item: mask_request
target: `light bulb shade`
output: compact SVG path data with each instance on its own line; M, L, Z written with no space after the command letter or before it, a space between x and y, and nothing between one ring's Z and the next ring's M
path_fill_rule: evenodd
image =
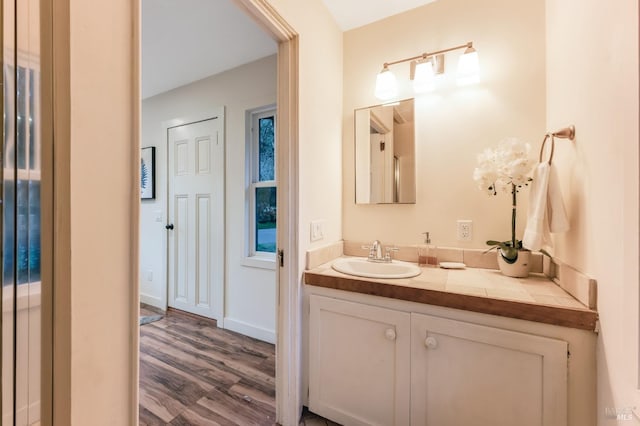
M375 97L383 101L389 100L394 98L398 96L398 88L396 79L392 72L386 67L377 75L375 93Z
M414 77L413 84L414 91L417 93L422 93L433 90L435 87L435 77L434 72L433 65L432 61L426 61L422 62L419 62L416 64Z
M457 81L458 85L467 85L479 82L479 64L477 51L472 47L470 47L465 50L464 54L460 56L457 71Z

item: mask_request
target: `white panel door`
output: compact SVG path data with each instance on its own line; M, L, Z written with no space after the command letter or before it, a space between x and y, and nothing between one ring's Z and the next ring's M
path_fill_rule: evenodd
M567 343L563 341L419 314L412 314L411 357L411 425L434 426L567 426Z
M409 424L410 354L410 314L387 309L312 295L310 299L309 399L309 407L311 411L345 425L362 425L397 426Z
M371 188L369 201L372 203L381 203L385 202L385 152L380 149L381 144L385 143L385 135L383 134L375 133L370 135L371 174L370 179Z
M168 128L168 305L177 309L220 320L222 301L215 298L222 296L224 247L224 158L223 115L214 118L175 127Z

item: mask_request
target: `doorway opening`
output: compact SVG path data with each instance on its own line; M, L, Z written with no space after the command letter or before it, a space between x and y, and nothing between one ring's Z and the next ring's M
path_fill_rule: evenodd
M256 13L273 20L259 7L241 2L160 1L141 0L142 52L141 149L153 151L147 170L156 170L154 175L141 171L143 189L152 185L151 197L140 201L140 297L142 304L140 338L140 423L191 421L201 416L262 424L276 421L276 357L278 285L286 284L297 264L276 260L276 249L287 251L293 239L289 197L296 194L275 189L295 175L287 171L280 176L280 167L288 171L290 159L285 157L278 146L284 134L284 148L291 143L292 101L289 85L278 88L279 78L289 78L288 67L278 70L283 58L276 52L294 38L294 32L275 34L255 25ZM258 128L247 124L255 112L273 104L286 110L283 130L276 125L276 115L260 118ZM255 157L249 156L255 133L259 133ZM271 147L262 134L272 131ZM159 384L164 384L169 393L162 393ZM169 392L187 388L190 392ZM282 108L279 99L285 97Z

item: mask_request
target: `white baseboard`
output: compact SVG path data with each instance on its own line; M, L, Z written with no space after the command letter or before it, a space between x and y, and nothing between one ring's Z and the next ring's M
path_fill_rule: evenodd
M165 311L168 307L163 303L162 299L156 296L148 295L140 293L140 299L141 303L144 303Z
M275 344L276 340L276 334L274 330L270 330L263 328L238 320L229 317L225 317L223 322L224 324L224 328L250 337L270 343Z

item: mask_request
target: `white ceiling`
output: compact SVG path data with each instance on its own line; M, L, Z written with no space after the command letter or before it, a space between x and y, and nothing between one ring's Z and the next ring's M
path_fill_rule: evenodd
M146 98L276 53L277 44L230 0L142 0L142 99ZM437 0L323 0L325 4L342 30L346 31L432 2Z
M275 53L277 48L276 43L253 22L248 16L229 0L142 0L142 99L146 98L189 83L236 67Z
M322 0L325 4L342 30L345 31L365 25L408 10L436 1L437 0Z

